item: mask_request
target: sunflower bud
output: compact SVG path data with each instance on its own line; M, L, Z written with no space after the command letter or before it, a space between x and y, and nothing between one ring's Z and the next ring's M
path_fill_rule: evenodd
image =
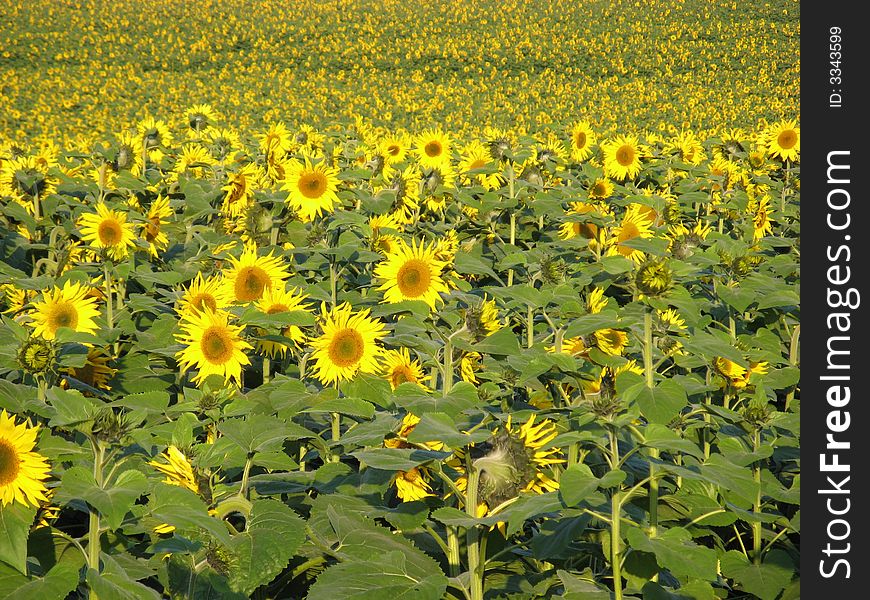
M495 160L500 161L506 159L511 150L511 146L509 141L505 139L497 139L490 142L489 145L490 156Z
M124 415L115 413L110 407L103 407L97 414L94 419L91 429L92 434L98 439L110 443L119 443L126 433L128 426L127 420Z
M54 371L54 367L57 356L57 349L54 342L40 337L31 337L19 348L17 361L20 368L27 373L44 377L48 374Z
M561 282L564 280L567 268L563 259L555 259L546 255L541 261L541 274L545 283L556 284Z
M649 296L658 296L667 292L671 287L673 283L673 272L668 265L666 261L649 261L639 267L635 279L635 283L639 291L643 294Z
M535 477L535 467L522 441L517 439L504 429L497 433L492 441L492 450L486 455L474 461L474 467L481 472L480 485L480 500L493 507L517 496L527 483Z

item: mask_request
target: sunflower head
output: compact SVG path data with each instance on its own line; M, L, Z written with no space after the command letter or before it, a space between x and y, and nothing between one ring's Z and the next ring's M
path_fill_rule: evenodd
M479 341L501 329L503 324L499 319L499 312L494 299L488 299L485 295L482 300L471 305L464 311L465 321L465 325L475 340Z
M635 278L635 284L639 292L646 296L654 297L663 295L673 286L673 272L665 259L660 261L647 261L638 268Z
M0 509L14 502L19 502L25 505L36 506L47 501L47 489L43 481L49 477L50 466L45 458L33 450L36 442L38 426L30 427L26 423L16 424L14 416L10 416L4 408L0 414Z
M98 439L111 444L117 444L124 438L129 430L129 420L125 414L121 413L117 413L110 407L104 407L99 410L94 418L91 428L91 433Z
M57 346L53 340L48 340L41 337L32 336L19 347L17 360L19 367L24 371L33 375L44 377L49 374L53 373L57 358Z

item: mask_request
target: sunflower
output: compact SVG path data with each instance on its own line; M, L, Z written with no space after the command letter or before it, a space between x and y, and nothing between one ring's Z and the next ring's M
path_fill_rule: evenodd
M490 441L491 449L489 453L474 461L474 467L480 471L479 500L486 505L487 512L525 492L539 494L559 490L559 483L551 478L546 472L551 465L565 463L564 459L559 456L560 452L559 448L547 447L558 435L554 421L545 420L535 424L536 415L533 415L519 427L512 426L510 415L504 426L495 430ZM478 513L482 512L479 506Z
M143 160L143 154L144 148L142 139L129 132L121 133L117 138L117 149L112 165L115 172L128 171L134 176L138 176L142 174L144 165Z
M399 217L402 224L409 224L413 222L415 213L419 210L420 197L422 185L422 179L420 171L413 164L402 170L385 165L379 181L372 186L375 193L386 191L396 194L391 213Z
M433 495L431 486L428 481L430 478L428 470L423 467L415 467L408 471L399 471L392 477L392 482L396 487L397 495L402 502L410 502L420 500Z
M328 311L324 303L321 308L321 336L311 342L314 349L312 357L315 362L313 370L316 378L326 385L352 379L358 372L376 374L380 369L379 361L384 351L378 342L386 335L383 324L380 320L370 318L368 309L354 313L351 304L345 303Z
M800 130L795 120L783 120L774 124L769 128L768 133L767 153L784 161L796 162L799 158L800 154Z
M476 386L479 382L475 374L481 369L481 363L482 357L480 353L474 351L464 352L460 359L460 375L463 380Z
M610 299L604 296L604 289L596 287L587 295L586 304L586 309L589 314L595 314L599 313L606 308Z
M437 129L429 129L417 136L416 141L415 150L419 158L419 162L421 166L430 167L436 166L443 162L449 162L451 155L451 141L449 135Z
M591 184L587 190L589 200L596 201L602 201L611 197L614 192L614 187L612 183L608 178L601 177L595 179Z
M621 255L637 263L642 262L645 258L645 252L624 244L628 241L637 238L649 238L654 236L651 230L652 222L640 204L634 203L628 207L621 223L614 231L610 241L611 245L610 253Z
M47 489L43 481L49 477L50 466L45 457L33 451L39 426L28 427L26 423L16 425L14 416L10 416L4 408L0 414L0 506L6 506L16 501L27 506L38 506L40 502L47 502Z
M31 326L34 327L34 335L50 340L55 338L57 330L62 327L67 327L77 332L92 333L96 332L99 328L94 319L100 314L96 307L96 298L86 298L90 289L79 284L67 281L62 288L54 287L53 290L43 292L43 299L34 303Z
M586 120L575 123L570 132L570 154L572 159L576 162L581 162L587 160L592 154L592 147L596 142L596 135L592 129L588 121L584 121Z
M486 190L490 191L500 188L505 182L504 176L498 171L493 172L469 173L469 171L497 166L491 156L488 148L478 141L474 140L466 146L461 153L457 169L462 175L463 183L476 183L480 185Z
M619 180L634 179L640 172L641 168L639 143L637 136L625 136L621 135L601 145L604 152L604 162L605 174L609 177Z
M200 492L199 487L194 469L186 455L178 448L174 445L170 445L159 457L162 461L153 460L147 463L166 476L164 483L185 488L197 494Z
M675 155L683 162L694 166L698 165L706 159L703 146L695 134L690 131L681 131L679 134L670 139L663 149L664 153Z
M434 253L434 245L426 246L421 242L419 246L413 239L411 245L402 242L398 251L387 256L385 260L377 265L374 275L384 281L378 291L384 291L384 303L395 303L407 300L422 300L435 311L437 301L441 301L439 293L449 291L441 276L445 263L436 259Z
M240 217L252 202L255 188L259 187L263 178L263 171L256 165L252 163L242 167L235 173L231 172L227 173L228 180L221 190L226 192L223 201L221 211L223 215L232 218Z
M770 200L768 196L764 196L757 200L750 200L747 205L747 213L752 216L753 224L753 242L757 242L766 235L772 234L772 223L771 218L772 210L769 204Z
M249 244L238 259L230 256L231 267L224 274L223 282L225 295L233 301L244 303L260 300L266 290L283 287L283 281L290 276L287 267L279 257L273 257L271 251L268 256L259 257L255 246Z
M399 163L403 161L407 155L409 147L407 136L399 133L389 135L382 139L378 146L379 151L387 165L391 165Z
M222 161L229 157L232 153L242 149L242 144L238 134L230 129L226 128L208 127L203 134L203 141L210 151L213 157L217 160Z
M675 309L671 308L664 310L657 310L656 313L661 324L668 330L685 331L687 328L684 320Z
M281 287L265 290L262 297L255 304L256 308L265 314L270 315L293 311L300 311L311 312L305 302L309 298L294 286L286 290ZM271 358L279 355L283 357L288 347L284 343L269 340L257 340L257 350ZM280 329L280 335L288 338L298 345L305 344L306 336L298 326L289 325ZM266 331L257 332L265 336Z
M108 366L109 358L101 348L92 347L88 349L85 366L75 368L71 367L65 371L67 375L93 388L105 390L111 390L109 382L117 373L117 369Z
M123 260L128 254L128 249L135 246L135 236L132 225L127 223L127 213L109 209L103 202L96 204L96 213L83 213L78 222L82 239L87 242L94 248L106 251L109 257L115 260Z
M603 233L597 224L587 221L571 220L565 222L560 226L559 237L566 240L581 237L589 240L589 248L594 251L602 245L603 241ZM605 213L607 209L598 205L579 201L569 202L569 208L565 213L565 217L574 218L589 214L593 215Z
M192 106L185 110L185 118L189 126L192 131L198 133L202 132L214 124L221 119L221 115L208 104L199 104Z
M383 375L389 382L393 390L403 383L414 383L424 389L428 389L425 382L430 378L425 375L419 360L415 359L411 359L408 348L401 348L397 350L388 350L383 353Z
M302 221L306 223L319 216L324 212L329 213L333 212L335 204L340 203L337 193L338 185L338 168L330 167L323 163L313 164L306 155L304 163L294 160L289 163L284 184L281 189L290 192L287 201L297 213Z
M318 132L311 125L305 124L301 124L293 139L296 146L300 151L307 154L311 154L316 152L322 150L325 139L324 135Z
M562 339L560 348L558 349L554 346L549 346L545 348L547 352L555 353L568 354L574 356L585 356L588 352L588 348L583 338L579 336L575 337Z
M197 274L181 297L176 312L182 316L208 309L214 312L227 307L230 303L229 299L226 295L226 289L219 276L212 276L207 279L203 278L202 273Z
M737 390L743 389L749 387L750 377L754 374L763 375L767 373L769 368L769 363L766 361L748 361L748 368L726 358L722 357L715 357L713 361L713 365L715 372L721 376L725 384Z
M3 162L0 170L0 195L11 197L33 215L34 209L33 203L35 199L43 198L56 190L57 180L49 176L47 167L42 166L36 156L19 156Z
M265 133L256 135L259 145L259 150L266 155L277 155L282 156L292 148L293 144L291 133L282 121L271 124L269 128Z
M199 143L187 143L182 146L180 155L177 157L170 180L176 179L178 174L188 173L197 178L204 178L208 172L207 168L216 164L215 160L208 149Z
M627 334L620 330L611 328L599 329L592 334L592 339L596 347L603 352L609 355L614 356L622 355L629 342Z
M391 230L397 232L402 231L403 227L398 217L394 214L388 214L386 215L375 215L370 218L368 224L372 232L370 240L370 248L375 251L388 255L397 251L400 246L400 238L392 233L386 233L381 230Z
M503 321L499 319L499 311L494 299L489 299L484 293L484 297L478 302L472 304L464 311L464 318L465 326L469 331L475 340L480 341L498 331L503 327L507 325L507 318Z
M166 123L162 120L155 119L152 117L146 117L137 124L137 129L141 143L150 152L155 149L162 147L168 147L172 145L172 135Z
M226 382L232 381L241 386L242 366L251 364L244 351L252 348L240 336L243 327L231 325L229 321L231 315L225 311L213 311L205 307L201 312L193 312L186 314L179 324L182 333L175 336L178 342L186 346L176 354L182 373L193 367L199 369L194 381L200 383L210 375L214 374L223 376Z
M160 251L164 250L168 245L168 239L166 235L162 230L162 226L168 223L167 219L175 214L169 204L169 198L158 195L149 208L146 218L146 222L142 227L140 235L149 244L148 251L152 257L157 257Z

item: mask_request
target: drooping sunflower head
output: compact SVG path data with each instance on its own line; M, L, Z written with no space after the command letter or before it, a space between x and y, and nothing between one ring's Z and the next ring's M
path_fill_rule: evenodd
M393 303L409 300L420 300L426 302L434 311L437 303L442 301L439 293L449 291L441 276L446 263L436 259L434 245L426 246L422 241L418 247L416 240L412 240L411 246L402 242L398 251L387 256L375 269L375 276L382 280L382 284L378 289L384 292L384 302Z
M490 440L491 449L488 454L474 461L474 467L481 472L479 495L481 501L494 508L506 501L516 497L524 491L539 494L559 489L559 484L546 473L550 465L563 463L559 449L548 446L557 435L556 425L552 421L544 420L535 425L536 416L532 415L524 424L518 427L512 427L510 417L505 425L496 430Z
M17 358L17 363L22 370L33 375L45 377L54 371L57 358L57 347L54 342L37 336L34 336L27 339L19 348Z
M411 502L421 500L427 497L433 496L431 484L430 485L431 477L428 471L425 467L416 467L406 471L398 471L394 476L392 482L396 487L397 495L402 502Z
M94 213L85 213L79 219L78 224L83 240L89 243L91 247L106 251L111 258L118 260L125 258L129 252L129 248L134 247L136 238L132 224L127 222L127 213L110 209L102 202L97 204Z
M234 382L240 386L242 367L251 363L244 351L251 349L251 345L241 337L242 327L231 324L229 313L221 310L215 311L205 308L204 310L185 314L179 324L180 333L174 337L185 347L176 354L183 373L193 367L199 371L193 380L200 385L209 375L221 375L227 383Z
M146 117L137 124L137 129L142 143L146 149L164 147L168 147L172 145L172 136L168 126L163 120L156 119L152 117Z
M197 475L188 457L179 448L174 445L170 445L166 450L153 460L147 463L166 476L164 482L168 484L183 487L197 494L201 493Z
M324 304L321 308L320 324L322 332L320 336L312 340L314 366L313 371L316 378L326 385L352 379L358 373L377 373L381 368L380 362L384 351L379 342L386 334L384 325L380 320L371 318L367 309L354 313L352 306L346 302L330 310Z
M622 330L611 328L604 328L606 329L596 330L592 335L592 340L597 348L603 352L612 356L618 356L623 354L629 342L627 334Z
M589 314L595 314L599 313L606 308L609 302L609 298L604 296L604 288L596 287L588 293L586 300L586 309Z
M303 222L309 222L324 213L331 213L339 200L337 193L339 180L337 168L328 166L322 162L315 164L306 156L304 162L293 160L289 162L282 189L289 192L287 200Z
M273 256L271 252L266 256L258 256L256 246L248 245L238 259L230 257L231 266L223 274L224 294L234 302L245 303L256 301L261 298L266 290L282 287L284 282L290 275L287 267L279 257Z
M67 281L62 288L55 287L43 292L42 300L34 302L34 309L30 326L34 327L34 336L40 336L47 340L55 339L57 331L63 327L71 329L77 332L93 333L100 329L94 319L100 314L96 307L97 299L88 297L89 288L80 284Z
M0 414L0 508L18 502L27 506L39 506L39 502L47 502L45 481L49 476L50 466L45 458L34 450L39 426L29 426L25 423L16 424L14 416L8 414L4 408Z
M651 260L644 263L638 267L635 277L635 286L642 296L656 297L664 294L673 286L673 272L666 260Z
M192 106L185 110L185 118L190 129L197 133L205 131L209 127L214 126L221 118L220 114L209 104L199 104Z
M404 383L412 383L417 385L424 389L428 389L427 383L429 380L429 376L425 375L419 360L411 358L409 350L403 347L396 350L388 350L383 353L383 375L389 382L392 389L396 389L400 385Z
M111 390L110 381L118 370L109 366L110 357L100 348L94 347L88 349L85 365L81 367L71 367L66 369L65 374L93 388L105 390Z

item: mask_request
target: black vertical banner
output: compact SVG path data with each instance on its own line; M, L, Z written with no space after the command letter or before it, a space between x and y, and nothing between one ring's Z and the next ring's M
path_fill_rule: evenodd
M802 469L801 506L801 597L810 599L868 598L866 578L868 547L867 515L870 480L870 412L867 408L867 339L867 312L870 308L870 217L866 205L867 144L862 133L867 120L867 60L870 49L865 21L859 14L860 2L819 2L802 5L801 67L801 222L808 235L802 236L801 444Z

